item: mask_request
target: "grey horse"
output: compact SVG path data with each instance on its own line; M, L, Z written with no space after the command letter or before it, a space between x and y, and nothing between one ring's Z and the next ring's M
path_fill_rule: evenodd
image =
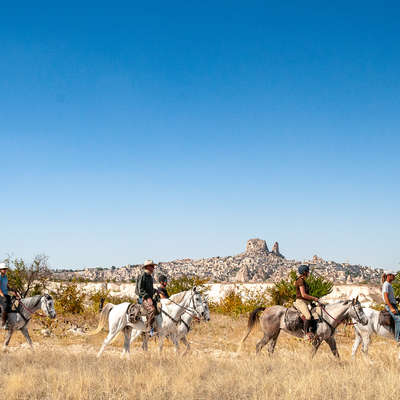
M329 346L333 354L339 359L339 355L334 336L337 326L345 320L350 318L354 319L363 325L367 324L368 320L364 313L358 298L351 300L341 301L337 303L327 305L322 307L320 313L321 321L318 323L315 338L312 342L313 347L312 352L313 357L324 340ZM287 319L286 317L288 309L282 306L273 306L269 308L261 307L256 309L250 314L248 322L248 331L240 343L239 350L244 342L247 338L258 320L260 320L261 328L264 334L262 339L256 344L256 352L259 353L264 346L269 343L268 351L271 355L274 351L279 334L282 330L292 335L300 338L304 337L304 333L302 329L301 325L295 330L291 330L287 325ZM260 311L264 311L260 318L258 315Z
M8 314L7 323L8 329L3 346L3 351L5 351L15 330L20 330L26 339L32 350L33 350L32 340L31 339L28 330L28 325L33 314L40 309L49 317L53 319L56 317L56 312L54 308L54 303L53 299L50 295L47 294L43 295L37 295L32 297L28 297L20 300L16 311L13 311Z

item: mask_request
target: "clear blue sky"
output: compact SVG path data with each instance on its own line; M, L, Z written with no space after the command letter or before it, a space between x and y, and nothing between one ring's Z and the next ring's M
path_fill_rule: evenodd
M305 2L226 1L180 2L121 2L69 3L69 9L38 1L33 7L19 2L16 10L3 5L0 17L0 128L1 164L0 258L10 253L29 259L38 253L48 254L52 267L108 266L142 262L145 257L160 261L178 258L232 255L242 251L249 237L265 238L270 248L276 239L287 258L307 259L316 254L326 259L399 269L399 205L400 7L397 1Z

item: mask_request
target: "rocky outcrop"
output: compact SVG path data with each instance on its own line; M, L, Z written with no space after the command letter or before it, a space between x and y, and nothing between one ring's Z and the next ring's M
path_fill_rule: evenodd
M279 249L279 245L278 242L275 242L272 249L272 253L279 257L283 257L284 259L284 256L280 253Z
M236 275L234 280L237 282L248 282L250 279L250 274L247 265L244 265L238 272Z
M269 253L267 245L265 240L259 239L249 239L247 242L246 246L246 250L245 254L249 255L258 254L263 254L267 255Z

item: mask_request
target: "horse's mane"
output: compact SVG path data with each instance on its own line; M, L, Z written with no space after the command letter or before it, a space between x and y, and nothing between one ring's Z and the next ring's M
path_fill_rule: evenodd
M170 296L170 299L177 303L180 303L183 299L185 296L189 291L184 291Z
M42 296L43 295L34 295L36 296L28 297L27 297L23 299L22 300L26 306L31 307L32 307L38 304L39 301Z

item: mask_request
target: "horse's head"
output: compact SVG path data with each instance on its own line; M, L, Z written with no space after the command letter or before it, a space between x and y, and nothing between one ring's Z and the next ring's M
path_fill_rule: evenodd
M210 312L208 302L208 295L204 295L203 298L204 315L203 317L206 322L210 321Z
M358 296L354 299L352 299L348 314L351 318L364 326L368 324L368 319L364 312L360 302L359 303Z
M192 290L192 296L193 308L194 310L197 314L198 318L202 318L206 319L206 314L208 309L208 320L209 318L208 302L207 305L207 309L205 306L203 297L200 291L195 287Z
M46 294L41 297L41 308L44 313L49 317L53 319L56 317L56 312L54 306L54 301L52 297L48 294Z

